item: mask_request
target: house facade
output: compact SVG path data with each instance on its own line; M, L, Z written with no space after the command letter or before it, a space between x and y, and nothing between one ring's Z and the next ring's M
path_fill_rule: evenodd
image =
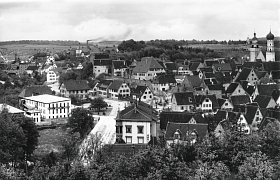
M126 108L122 111L119 112L117 117L116 120L116 140L117 142L122 141L126 143L127 144L148 144L149 141L158 136L157 129L158 123L158 119L156 111L150 106L149 105L142 102L137 102L137 104L134 104Z
M60 123L65 123L71 113L71 100L68 98L60 97L52 95L44 94L45 95L41 95L26 97L24 97L23 102L23 106L27 116L32 117L37 125L41 125L50 124L53 122Z
M110 98L114 98L114 99L130 97L130 89L128 85L124 82L121 80L114 80L110 85L108 88L108 97Z
M85 80L70 80L62 83L61 84L59 88L61 95L65 97L70 97L71 95L78 96L80 98L85 99L89 93L90 87L88 86L88 82Z
M180 111L178 112L187 111L193 111L195 103L195 99L192 92L179 92L177 93L173 93L172 97L171 98L171 107L172 111Z

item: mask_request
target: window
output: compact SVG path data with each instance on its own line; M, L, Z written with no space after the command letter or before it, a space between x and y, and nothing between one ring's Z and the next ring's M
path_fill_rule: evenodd
M225 106L228 106L228 103L225 103Z
M132 133L132 126L126 126L126 133Z
M138 137L138 144L143 144L144 142L144 137Z
M256 115L259 115L259 111L258 112L257 110Z
M184 110L184 108L185 107L181 106L181 110Z
M137 126L138 132L138 134L143 134L143 132L144 126Z
M130 136L126 136L126 142L127 144L131 144L132 142L132 137Z
M122 134L122 126L116 126L116 133L118 133Z

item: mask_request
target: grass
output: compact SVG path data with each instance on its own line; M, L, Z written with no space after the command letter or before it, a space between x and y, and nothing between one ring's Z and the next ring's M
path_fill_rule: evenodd
M67 135L66 131L60 127L56 127L55 129L48 129L40 130L39 132L40 136L38 140L38 144L37 149L36 149L34 154L38 156L43 156L48 154L51 152L59 153L62 151L62 147L61 143L63 138Z

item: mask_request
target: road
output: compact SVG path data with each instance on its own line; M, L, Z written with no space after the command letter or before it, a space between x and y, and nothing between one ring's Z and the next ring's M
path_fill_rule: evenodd
M111 111L109 116L100 116L100 118L99 122L95 125L94 129L90 132L88 136L83 142L80 147L80 156L82 160L82 161L87 162L87 161L93 154L95 149L106 144L114 144L116 139L116 135L115 131L116 121L115 119L119 110L123 110L128 104L128 102L118 101L114 100L104 99L108 104L112 106L112 111Z

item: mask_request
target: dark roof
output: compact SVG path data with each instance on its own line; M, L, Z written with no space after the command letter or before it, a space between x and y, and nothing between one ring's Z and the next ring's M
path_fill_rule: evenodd
M221 98L217 98L218 103L220 107L225 103L226 99Z
M242 81L243 80L247 80L248 77L252 69L248 68L243 68L242 70L238 75L238 76L235 81L238 82Z
M276 71L271 71L272 79L275 80L280 80L280 70Z
M240 83L242 87L250 96L254 93L255 89L255 86L251 85L248 85L250 84L246 81L241 81Z
M170 71L177 70L178 68L176 64L177 63L167 62L169 63L165 63L166 69Z
M161 84L163 84L176 83L175 76L170 74L166 75L164 74L165 75L161 75L157 76L155 82Z
M204 117L200 114L196 113L184 112L167 112L163 111L160 115L160 129L165 130L167 130L166 129L168 122L181 123L187 123L193 118L195 119L196 123L204 124L208 124L208 123Z
M133 68L133 72L136 73L145 73L149 71L149 70L158 69L163 69L163 68L158 62L155 58L151 57L143 57L140 62L137 62L137 64L135 68Z
M211 85L207 85L208 89L211 90L221 90L223 94L224 90L225 92L223 85L221 84L215 84Z
M95 59L94 61L93 59L94 65L95 66L111 66L112 64L112 60L108 59Z
M226 72L225 73L221 72L215 72L215 78L218 82L222 84L229 83L232 81L232 77L231 74L230 74Z
M207 65L205 66L212 67L212 65L217 64L220 62L217 60L206 60L203 62Z
M249 125L250 124L251 124L254 118L256 113L259 108L258 106L249 105L245 105L246 110L245 113L246 111L245 117Z
M148 87L147 86L137 85L137 87L135 88L131 88L131 94L134 94L141 95L145 92Z
M35 85L34 86L30 86L25 88L26 89L23 89L19 95L19 97L23 98L24 97L28 97L32 96L39 95L47 94L52 95L52 91L50 87L46 86L42 85L44 86Z
M174 139L174 134L176 131L179 132L180 136L180 140L187 140L190 135L190 133L195 132L197 137L201 140L202 139L205 137L208 132L208 125L206 124L196 124L180 123L168 122L166 130L165 139L170 140L170 139Z
M206 78L215 78L215 76L213 72L206 72L204 73L205 77Z
M88 86L88 82L85 80L70 80L63 82L63 83L67 91L78 90L88 90L91 88Z
M251 101L249 95L239 95L237 96L231 96L230 99L232 103L234 106L244 104L251 103Z
M192 105L196 102L195 101L194 97L193 92L176 92L178 93L174 93L173 95L175 98L178 106L179 105Z
M96 86L102 88L106 88L107 89L113 81L114 80L103 80L99 82L98 83Z
M267 71L256 71L256 73L259 79L263 77L267 74Z
M223 63L219 64L213 64L213 68L217 71L232 71L232 67L231 67L230 63Z
M113 81L109 86L108 88L110 89L117 90L120 88L123 83L123 81L122 80L118 80L117 79L113 80Z
M274 62L263 62L263 66L265 71L269 72L274 71L280 71L280 62L276 62L278 61Z
M120 69L127 68L126 64L124 60L113 60L112 62L114 69Z
M252 68L259 69L263 69L263 64L260 62L246 62L243 64L243 68L247 68L251 69Z
M127 107L123 110L119 112L117 119L117 121L138 121L149 122L153 120L157 121L158 117L157 116L157 111L154 109L149 105L143 102L135 102L135 104L130 105L132 106Z
M272 98L271 96L261 95L257 95L259 96L255 96L257 97L252 101L258 103L258 105L262 108L266 108L267 107L269 103Z
M227 119L227 113L228 115L227 111L223 110L218 110L218 111L214 116L215 120L218 122L220 122Z
M279 85L275 84L264 84L260 85L257 85L256 89L257 87L259 94L260 95L272 96L272 95L274 91L278 91L280 89Z
M200 87L203 81L202 82L202 78L201 80L198 75L195 75L191 76L185 76L185 78L183 82L181 83L183 84L187 83L185 82L188 81L192 87L193 88Z
M234 83L234 82L230 84L226 90L226 93L230 93L230 94L234 92L237 87L238 87L239 83Z
M189 70L194 71L196 71L198 67L200 64L200 62L192 62L189 66Z

